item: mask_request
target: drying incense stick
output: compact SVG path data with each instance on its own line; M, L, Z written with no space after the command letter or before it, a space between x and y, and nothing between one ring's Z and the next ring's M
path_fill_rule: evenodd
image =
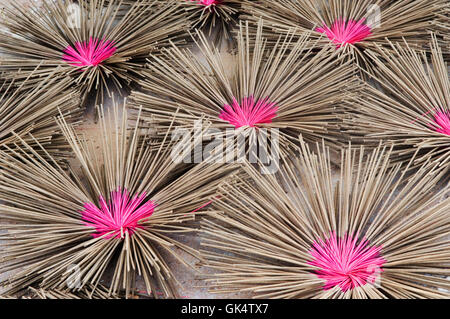
M210 217L202 220L202 240L204 265L214 270L206 277L212 293L247 292L258 298L448 298L450 288L449 273L450 251L449 247L450 209L449 187L435 192L435 185L444 172L435 165L424 165L410 175L398 165L390 165L391 150L384 147L377 148L369 153L349 147L342 150L342 166L338 179L333 178L328 149L323 145L317 155L313 153L302 140L299 158L290 157L284 160L279 176L269 175L262 176L253 166L246 165L246 171L250 179L237 180L221 187L221 197L213 203Z
M254 36L249 35L249 26L241 23L237 38L237 52L233 69L227 69L220 57L217 49L208 44L205 35L198 31L198 43L203 57L196 57L191 51L174 47L163 51L161 55L149 63L147 71L143 71L144 79L140 83L144 91L133 91L131 98L133 106L143 109L143 118L155 118L170 125L171 114L178 112L178 126L192 127L197 120L204 116L211 122L211 127L217 130L236 129L236 131L258 131L262 128L269 129L280 129L283 136L297 136L302 133L305 139L316 141L324 137L328 142L336 143L338 134L336 114L339 110L339 103L346 98L347 91L356 90L359 84L355 75L356 69L350 61L344 62L331 44L316 53L311 53L309 34L305 34L297 40L292 41L292 34L279 37L275 46L270 48L262 34L263 23L259 22L258 33ZM206 60L206 65L202 64L201 59Z
M394 155L398 161L407 161L417 152L416 163L420 163L426 160L437 161L441 166L450 168L450 84L447 66L443 58L442 52L434 36L430 45L432 52L430 57L423 52L417 52L405 43L404 47L399 44L392 44L391 49L377 48L377 52L372 55L375 67L372 77L384 89L386 95L367 85L366 89L359 95L354 95L348 106L348 112L343 129L353 136L354 142L376 145L381 139L387 144L396 143Z
M27 80L16 87L16 83L4 80L0 87L0 149L6 152L10 152L21 147L20 139L24 140L30 145L34 147L39 143L45 150L45 152L39 152L43 155L48 152L57 160L66 158L70 156L69 146L62 138L55 117L62 113L68 122L75 124L80 121L82 112L79 106L80 102L80 96L76 89L72 88L71 80L65 79L56 80L51 74L48 78L42 80L31 89L27 89Z
M120 293L129 298L135 293L135 277L141 277L145 283L147 293L156 298L159 292L164 297L177 297L177 282L166 259L167 254L186 264L179 255L180 250L195 256L196 251L174 238L175 234L183 234L195 230L189 222L202 212L197 209L214 198L217 186L235 171L234 166L216 164L197 166L180 162L182 155L173 154L173 148L176 142L171 140L168 130L155 132L140 129L139 116L137 123L129 123L126 109L115 106L112 112L105 114L104 109L100 108L100 134L97 140L89 139L83 134L77 134L63 117L57 121L76 158L67 172L55 163L47 162L22 139L23 146L12 155L0 151L0 212L1 228L8 231L0 236L3 248L1 264L2 272L15 270L12 275L0 284L6 286L5 295L22 295L28 287L50 291L71 291L92 296L99 293L99 284L102 279L110 297ZM183 143L194 148L200 141L188 139ZM130 130L127 124L133 124Z
M429 1L417 0L402 0L398 1L384 0L375 1L369 0L281 0L276 2L268 0L259 0L257 1L245 1L242 9L244 13L242 18L247 18L256 22L262 17L266 22L267 30L265 36L274 43L277 39L277 33L284 33L293 27L300 36L303 32L313 31L312 36L322 39L321 43L331 42L335 44L336 48L349 53L355 57L355 61L362 67L370 68L370 58L366 53L376 45L389 47L389 41L403 42L403 38L414 48L423 49L427 48L429 31L438 32L444 37L450 24L450 20L444 16L444 10L448 9L448 0L433 0Z
M74 84L78 84L84 96L91 92L96 95L98 103L112 89L117 90L126 89L139 78L139 71L151 53L168 44L170 40L177 44L181 43L188 26L186 15L175 0L167 1L163 4L159 1L135 1L125 15L121 15L121 1L94 0L90 1L81 0L76 3L69 1L45 1L39 6L30 3L31 8L24 8L17 4L11 4L12 8L5 8L4 17L0 21L0 53L7 55L0 63L0 71L17 82L27 78L34 72L31 83L39 83L40 78L51 73L60 78L70 77ZM34 71L37 66L41 66L38 72Z

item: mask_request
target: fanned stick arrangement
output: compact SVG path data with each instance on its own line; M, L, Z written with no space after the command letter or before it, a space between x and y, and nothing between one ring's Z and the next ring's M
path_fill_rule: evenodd
M449 240L450 221L448 217L450 198L445 198L449 190L435 191L436 184L443 173L436 165L424 165L410 176L398 165L390 166L391 151L386 148L377 148L371 152L353 150L349 147L342 150L341 167L337 180L333 178L328 149L322 146L316 156L302 141L300 157L286 159L278 177L274 175L261 176L255 168L248 164L246 171L250 178L221 186L221 199L213 203L210 217L202 220L203 256L206 266L214 270L207 278L212 293L249 292L258 298L448 298L450 284L448 280Z
M144 119L157 119L163 124L170 125L171 114L177 112L178 126L191 127L204 115L211 124L211 128L224 131L228 129L237 131L258 132L262 129L279 129L282 136L297 138L300 133L309 141L315 141L325 138L328 142L337 143L339 134L336 114L339 110L339 103L346 99L348 91L357 90L359 83L354 65L349 61L340 63L338 53L331 44L316 53L312 53L309 48L311 40L307 33L294 41L291 34L279 37L275 46L270 47L262 34L263 24L260 20L257 34L253 36L249 34L248 24L241 23L237 39L237 52L232 69L226 69L217 50L209 45L204 35L199 33L199 45L202 57L197 57L188 49L173 48L164 50L161 56L154 59L143 73L145 78L140 83L144 91L133 91L131 96L132 104L137 108L142 108ZM207 64L201 63L203 58Z
M236 171L233 165L212 165L195 166L183 163L168 132L148 132L139 128L139 120L128 129L126 109L116 106L109 115L100 110L100 132L98 140L86 139L83 134L77 134L62 116L58 123L76 157L67 172L55 163L46 161L22 139L23 149L18 150L12 155L0 151L0 213L1 227L8 231L0 236L2 248L1 272L14 271L2 284L6 287L5 295L21 295L30 287L47 291L65 291L85 294L91 297L97 294L101 283L107 290L109 296L123 295L130 298L135 292L135 281L138 276L144 281L148 294L154 297L178 297L177 282L165 258L169 255L188 266L179 256L180 250L195 256L195 250L179 241L174 235L192 232L195 228L191 223L201 212L201 208L215 197L218 185ZM190 144L194 147L198 140L184 139L184 145Z
M243 7L244 17L256 22L261 18L265 19L267 30L264 35L273 43L277 41L277 34L287 32L293 28L299 36L305 32L312 32L312 36L320 38L322 44L330 42L343 52L348 52L361 67L370 68L371 64L371 57L366 54L376 45L384 46L389 48L389 41L402 43L404 39L408 41L408 44L416 49L429 49L428 44L429 32L439 33L441 39L446 36L446 31L450 25L449 19L445 17L445 10L448 10L448 1L442 0L432 0L428 1L416 0L401 0L397 1L385 0L374 1L370 0L284 0L278 1L262 0L255 1L244 1Z
M375 145L381 140L386 144L395 144L395 151L392 157L398 161L407 161L417 152L416 164L427 160L439 162L441 166L450 168L450 84L447 64L445 62L440 48L434 36L430 45L432 52L429 57L424 51L416 51L407 46L403 47L398 44L392 44L391 49L378 48L376 53L372 57L376 67L372 77L385 93L368 85L361 93L354 96L348 106L347 118L343 128L352 136L355 142Z
M180 45L189 25L186 15L175 0L167 1L163 4L159 1L135 1L124 15L119 14L121 10L121 1L111 1L99 0L87 1L83 0L76 2L43 0L41 5L33 4L26 8L16 3L4 9L4 16L0 21L0 53L6 55L0 59L0 71L17 82L33 76L27 84L38 83L43 78L51 74L56 78L69 78L79 87L84 98L90 93L94 94L99 102L112 89L120 92L130 87L139 77L139 68L143 66L147 58L161 47L169 44L169 39ZM39 71L34 70L39 66Z

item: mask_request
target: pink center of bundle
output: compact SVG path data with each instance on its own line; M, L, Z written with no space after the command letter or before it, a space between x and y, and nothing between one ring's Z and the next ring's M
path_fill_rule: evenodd
M99 237L105 235L105 238L124 238L126 231L131 236L139 226L138 222L150 217L153 213L156 206L154 202L148 201L142 204L146 197L146 193L130 198L126 189L122 191L120 190L111 192L111 197L107 204L104 198L100 195L99 202L100 207L91 202L84 205L84 211L81 212L85 225L89 227L94 227L96 231L92 237Z
M221 0L191 0L191 2L196 2L202 5L207 6L216 5L220 4Z
M81 67L96 66L112 56L116 52L117 48L114 46L114 42L106 40L101 40L90 38L89 42L75 42L75 48L69 46L64 50L65 55L61 58L67 62L71 65L77 67Z
M450 136L450 113L449 111L447 112L437 112L434 116L434 123L430 124L430 127L437 132Z
M346 235L342 238L337 238L336 234L334 231L329 239L324 242L321 238L318 242L314 242L313 247L309 252L314 259L308 263L320 269L315 271L318 277L326 281L323 289L327 290L337 286L344 292L366 284L375 282L382 270L381 268L385 261L379 254L381 247L369 246L368 241L364 239L357 244L357 236Z
M364 18L359 21L352 20L344 21L343 19L339 19L334 22L330 29L326 24L322 27L316 28L316 32L325 33L327 37L331 40L336 44L338 48L347 44L352 44L363 41L366 38L371 35L371 28L363 23L365 20Z
M258 100L255 102L254 98L251 96L242 98L241 105L234 97L232 105L226 104L219 116L220 119L228 122L238 128L244 126L254 127L259 124L267 123L271 123L273 118L276 116L277 108L274 103L269 102L267 98Z

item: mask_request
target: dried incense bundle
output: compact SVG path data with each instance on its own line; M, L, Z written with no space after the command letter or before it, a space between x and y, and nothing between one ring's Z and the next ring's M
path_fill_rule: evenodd
M76 293L84 293L91 297L99 292L100 280L104 280L110 296L122 293L129 298L134 292L135 277L141 277L145 283L148 294L154 296L177 297L177 282L163 254L168 254L183 263L178 250L195 255L195 251L174 238L174 234L182 234L194 230L188 222L195 219L199 209L215 197L216 188L229 175L234 172L234 167L216 164L197 166L180 163L181 156L173 150L176 141L171 141L168 132L144 132L137 121L131 130L127 128L127 115L124 107L120 112L116 106L110 117L100 109L100 123L101 129L98 143L75 133L73 128L62 118L58 121L61 129L76 156L76 163L72 163L68 173L56 164L47 162L36 153L29 157L24 151L31 147L23 141L23 150L19 150L12 156L0 150L0 213L1 227L8 232L0 235L3 245L1 265L2 272L16 271L0 284L7 286L4 295L23 294L27 286L48 291L66 291L70 288ZM198 140L185 137L183 145L194 147Z
M91 92L95 93L98 98L103 98L105 92L110 93L110 89L120 90L128 87L139 78L139 71L151 53L168 44L170 39L175 43L182 41L181 37L186 31L188 24L185 12L175 0L165 1L164 5L159 1L136 1L125 15L118 15L121 10L121 1L94 0L90 1L83 0L76 2L59 0L55 1L44 0L39 7L24 8L17 4L11 4L12 8L5 8L4 17L0 21L0 53L7 56L0 60L0 71L9 73L7 77L20 81L29 77L33 71L32 83L39 83L41 77L51 74L58 78L70 77L74 84L78 84L84 96ZM40 66L39 72L35 72L36 66Z
M354 95L348 106L348 114L343 128L358 142L375 145L382 139L386 144L395 143L396 147L393 155L400 161L409 160L417 151L416 163L430 160L439 162L441 166L450 167L450 82L447 66L443 59L442 52L434 36L431 42L432 53L429 57L423 52L417 52L408 46L403 48L400 44L392 44L391 49L378 48L376 53L372 56L375 66L373 77L382 87L386 94L369 86L358 95ZM395 55L391 55L391 51L395 51Z
M366 53L375 46L379 45L389 47L389 41L395 41L402 42L405 38L411 47L422 49L427 48L429 31L440 32L444 37L450 25L450 21L444 14L449 5L447 0L400 0L396 1L388 0L284 0L275 1L266 0L259 0L255 1L244 1L241 10L245 13L243 17L257 22L261 17L266 21L267 31L265 35L272 42L277 41L277 33L285 33L291 28L295 28L296 32L300 35L307 31L313 31L312 36L322 39L321 43L331 42L344 51L350 53L361 66L370 68L370 58Z
M206 65L188 49L182 50L175 47L163 51L162 56L149 63L149 71L143 71L144 80L140 82L144 91L133 91L131 98L135 107L142 108L144 118L155 118L170 125L171 114L178 112L178 126L193 127L195 122L205 114L212 127L217 130L256 131L260 129L280 129L282 135L298 137L301 132L307 140L317 140L323 137L328 141L336 142L338 134L336 116L340 101L346 98L347 90L355 90L359 83L355 75L356 70L350 61L340 63L339 53L330 45L313 54L305 48L310 46L309 34L305 34L292 43L292 35L280 36L277 45L270 49L262 35L262 24L260 22L257 33L253 38L249 34L248 25L241 24L237 39L237 50L234 66L230 71L226 69L216 48L211 47L202 33L198 33L200 49Z
M252 180L243 180L221 187L221 199L214 202L211 217L202 221L203 257L207 266L218 272L208 276L214 293L250 292L261 298L449 298L450 281L445 277L450 274L449 265L450 197L443 199L450 189L434 192L436 183L443 173L436 165L423 166L410 176L397 165L389 166L390 151L385 148L377 148L365 157L362 148L360 154L350 148L342 150L342 167L338 181L333 180L328 151L325 147L315 156L305 144L301 143L302 152L299 158L287 158L278 179L273 175L262 176L254 167L247 165L246 171Z
M60 114L64 114L66 121L75 124L81 119L80 98L79 94L75 89L71 88L72 84L69 79L62 79L58 80L51 75L47 78L42 80L31 89L24 89L27 85L27 80L17 87L14 82L9 82L4 80L0 87L0 149L5 152L11 152L21 147L20 139L24 140L30 145L34 147L39 143L45 150L41 154L47 152L53 155L55 159L67 158L70 154L69 146L62 137L55 118Z
M187 9L190 14L190 19L192 22L191 28L198 28L207 31L208 35L211 35L213 30L217 27L217 31L215 35L214 43L219 44L224 38L230 42L233 39L231 31L235 26L237 22L237 16L240 11L240 8L242 1L236 0L181 0L187 7Z

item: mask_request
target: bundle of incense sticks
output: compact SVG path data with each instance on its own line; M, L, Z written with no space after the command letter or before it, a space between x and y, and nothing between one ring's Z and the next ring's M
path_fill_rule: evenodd
M338 129L337 114L340 110L339 105L347 99L349 92L358 90L361 84L355 76L357 71L351 61L341 63L338 52L330 45L314 53L308 48L312 41L309 33L294 41L291 34L280 36L275 46L269 46L262 34L263 22L259 22L257 35L253 36L249 34L249 25L241 23L237 35L237 52L232 70L227 69L222 61L216 48L209 45L203 33L198 33L198 45L201 51L200 57L187 50L181 50L175 46L163 51L162 57L157 57L148 64L148 70L143 70L144 78L140 83L143 90L132 91L131 99L134 106L143 110L143 118L149 119L156 118L162 126L172 125L170 119L173 113L179 114L177 126L194 128L200 118L206 115L214 130L232 130L237 134L242 133L246 135L257 134L265 130L279 130L284 145L289 138L296 138L300 134L310 141L319 141L324 138L332 145L337 145L340 133ZM206 65L202 64L200 60L206 60Z
M401 0L397 1L385 0L378 1L364 0L281 0L277 1L263 0L252 1L244 0L242 6L243 18L249 19L255 23L261 18L267 22L266 35L269 41L275 42L279 33L285 33L292 28L299 35L312 30L314 37L321 39L322 44L330 42L334 44L336 48L353 56L355 62L364 69L371 69L372 58L367 54L377 47L390 48L390 41L401 43L406 40L409 46L419 50L429 50L429 32L439 33L439 38L444 44L450 24L448 16L449 4L444 0L433 0L429 1L415 0ZM447 41L446 54L450 53Z
M1 34L0 54L4 55L0 64L0 71L3 76L16 82L31 78L29 85L40 83L42 77L51 74L57 78L68 78L81 90L84 101L89 93L97 97L96 101L101 102L104 95L112 90L116 92L129 88L139 77L139 73L149 55L172 42L181 45L189 25L186 13L176 0L162 2L141 0L135 1L124 15L120 14L121 10L121 1L110 1L98 0L88 1L82 0L78 2L43 0L41 4L33 4L25 9L18 3L4 9L4 16L0 21Z
M342 149L342 164L337 183L333 183L330 159L327 150L323 145L315 155L302 140L299 158L286 159L277 179L274 175L262 176L254 167L247 165L245 171L249 178L233 185L224 185L221 189L221 198L213 203L214 211L202 222L203 256L206 266L218 271L206 277L212 293L251 292L258 298L448 298L449 281L445 278L448 274L450 221L449 216L450 198L442 199L449 194L449 188L436 192L435 185L444 173L438 164L423 165L411 176L406 175L408 169L390 165L391 149L377 148L366 155L363 149L358 152L349 148Z

